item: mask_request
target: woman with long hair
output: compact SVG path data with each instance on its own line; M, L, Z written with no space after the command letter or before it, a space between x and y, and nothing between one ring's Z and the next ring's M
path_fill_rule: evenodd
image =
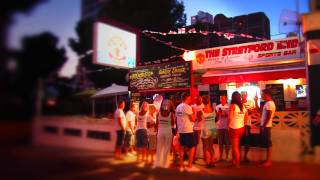
M203 105L204 103L204 108L196 114L200 120L202 117L203 125L201 128L201 139L203 143L203 149L204 159L206 163L206 166L210 168L215 166L214 159L215 151L214 153L213 143L213 139L216 133L214 132L216 131L215 126L215 122L216 114L215 110L211 107L210 99L208 95L204 95L202 99Z
M169 167L169 158L172 140L172 126L173 128L175 122L174 121L173 104L170 100L166 99L162 102L161 106L159 114L158 112L157 125L157 131L158 129L157 140L156 161L154 167L158 167L167 168Z
M149 115L148 112L148 103L145 101L143 101L141 106L140 111L138 114L137 120L136 137L137 156L137 161L139 161L144 162L147 154L148 136L147 135L147 120Z
M247 120L248 116L247 110L246 109L242 102L241 98L241 94L239 92L235 91L232 95L232 99L231 101L229 114L228 121L228 130L229 138L231 142L232 146L232 166L238 167L240 164L240 155L241 157L240 148L240 140L244 133L244 125Z

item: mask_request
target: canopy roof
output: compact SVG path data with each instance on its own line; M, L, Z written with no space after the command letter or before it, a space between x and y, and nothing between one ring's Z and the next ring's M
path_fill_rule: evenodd
M113 84L112 85L106 88L96 92L93 96L90 97L93 98L99 98L112 96L128 94L128 87L126 86L124 86Z

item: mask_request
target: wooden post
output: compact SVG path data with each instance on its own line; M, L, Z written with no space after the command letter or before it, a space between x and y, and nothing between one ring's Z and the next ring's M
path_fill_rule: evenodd
M35 117L40 117L42 114L42 99L43 91L42 93L43 89L43 79L41 78L40 77L37 81L36 95L35 108Z
M95 117L96 116L95 111L95 99L93 97L92 102L92 117Z
M118 106L118 102L117 95L115 95L115 103L116 105L115 107L117 110Z

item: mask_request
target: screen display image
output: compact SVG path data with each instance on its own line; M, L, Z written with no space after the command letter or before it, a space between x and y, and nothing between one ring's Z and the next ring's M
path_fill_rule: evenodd
M296 92L297 96L295 97L300 98L305 98L307 95L307 86L305 85L296 85Z
M99 22L95 23L94 46L94 62L97 64L116 67L125 68L127 69L136 67L137 49L137 36L135 33L127 31L111 25Z

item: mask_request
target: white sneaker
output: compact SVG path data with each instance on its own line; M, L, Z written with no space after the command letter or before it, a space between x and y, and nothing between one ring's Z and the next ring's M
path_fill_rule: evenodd
M200 170L200 169L194 166L190 167L192 168L188 167L187 166L186 171L189 172L199 172Z
M179 172L184 172L185 168L184 167L180 167L179 170Z

